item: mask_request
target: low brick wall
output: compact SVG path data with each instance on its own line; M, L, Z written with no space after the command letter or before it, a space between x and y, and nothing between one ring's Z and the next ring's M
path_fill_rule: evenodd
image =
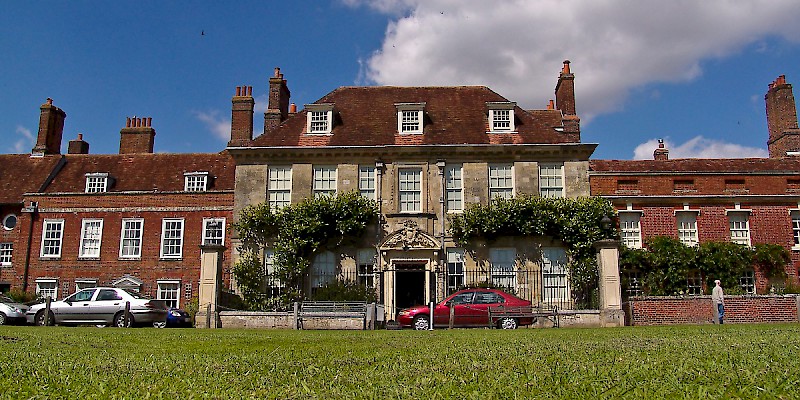
M631 299L623 305L626 315L626 325L661 325L684 324L714 324L714 306L710 296L664 296L662 297L640 297ZM800 297L793 295L778 296L772 295L763 296L725 296L725 323L800 322L798 311L800 307Z

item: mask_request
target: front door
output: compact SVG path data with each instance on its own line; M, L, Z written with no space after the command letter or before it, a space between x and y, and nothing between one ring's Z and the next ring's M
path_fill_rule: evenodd
M426 282L425 264L419 264L402 264L396 266L395 294L396 304L397 310L418 305L425 305Z

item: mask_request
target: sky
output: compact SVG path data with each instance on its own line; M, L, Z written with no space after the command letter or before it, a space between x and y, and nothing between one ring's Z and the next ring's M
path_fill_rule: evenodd
M119 151L119 132L128 117L151 117L156 132L155 152L216 152L225 149L229 134L231 102L236 86L251 85L256 99L255 136L262 132L268 79L279 66L299 110L340 86L389 85L412 86L485 85L526 109L543 109L553 94L563 60L571 60L583 143L599 143L593 159L651 159L659 138L664 139L672 157L766 157L767 128L763 101L769 83L782 74L789 83L800 83L800 4L797 0L634 0L324 0L208 2L119 1L109 2L75 0L68 2L5 2L0 21L0 153L30 153L38 130L39 108L49 96L67 114L62 149L81 132L93 154L113 154Z

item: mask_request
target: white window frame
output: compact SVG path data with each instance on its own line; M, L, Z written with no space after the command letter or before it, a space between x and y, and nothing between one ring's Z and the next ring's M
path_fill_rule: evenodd
M675 214L676 218L676 223L679 239L684 245L692 247L699 245L699 239L697 221L697 217L700 211L694 210L676 210Z
M445 169L445 180L446 206L447 212L461 212L464 210L463 191L463 164L454 164L452 165L447 165Z
M75 290L76 292L84 289L93 288L97 287L97 279L75 279L74 284L75 282Z
M187 173L184 173L184 191L191 192L203 192L208 190L209 174L208 172L191 172Z
M750 227L749 224L750 210L738 209L726 210L729 222L729 236L731 242L749 246L751 245Z
M515 115L514 110L516 106L516 102L488 102L486 103L488 110L488 119L489 133L510 133L516 131L515 122Z
M0 245L0 266L9 266L12 264L13 252L13 242L2 242Z
M82 219L80 245L78 258L99 258L101 253L103 226L103 219L91 218L91 219Z
M108 191L109 173L85 173L86 180L85 187L85 193L102 193Z
M514 196L514 168L513 164L490 164L488 167L489 200L499 197L509 199Z
M359 168L359 190L362 196L372 200L376 200L377 181L376 178L376 167L373 165L361 165Z
M18 218L16 214L11 213L6 215L5 215L2 222L2 226L4 230L9 231L14 229L18 223ZM8 226L12 224L9 221L13 218L14 223L13 226Z
M183 256L182 250L183 250L184 222L184 218L163 218L162 223L160 249L160 258L165 259L181 259ZM166 252L165 250L177 248L177 252ZM176 226L167 226L171 224L177 224Z
M359 284L369 289L373 289L375 285L375 274L377 263L377 251L373 248L366 248L362 249L359 249L357 255L357 280Z
M791 221L792 221L793 241L793 245L792 250L800 250L800 209L789 209Z
M316 255L312 264L312 272L310 275L310 285L312 289L320 288L335 281L336 277L336 257L334 253L330 251L325 251Z
M319 165L313 167L313 180L312 191L315 198L327 195L332 196L337 193L337 181L338 171L336 166Z
M636 249L642 248L641 219L643 212L638 210L619 210L619 216L620 234L622 243L629 248Z
M418 213L423 212L423 175L421 167L402 167L398 169L398 204L399 212L404 213Z
M43 221L42 238L40 252L40 258L61 258L62 246L64 230L64 219L46 219Z
M447 248L447 285L446 289L448 295L454 293L464 286L466 279L465 256L465 250L460 248Z
M563 306L569 302L570 296L569 279L568 275L566 249L559 247L542 247L542 298L543 302L551 304L559 304Z
M516 258L517 256L515 248L491 248L489 256L491 266L490 273L491 283L496 286L511 289L516 289L517 279L516 280L517 265Z
M225 239L226 222L225 218L203 218L203 226L202 239L201 243L205 245L224 245ZM217 229L210 230L209 225L213 223L221 223L221 228ZM214 241L213 243L210 241Z
M271 208L278 209L291 204L292 182L292 166L270 166L268 170L268 201Z
M181 284L180 280L157 280L157 294L156 299L159 300L164 301L168 307L178 308L180 307L181 289ZM174 305L170 303L174 301Z
M122 218L121 227L119 257L121 259L140 259L142 255L142 246L144 219L142 218ZM127 248L132 249L135 254L125 254L125 249ZM132 227L128 225L138 224L138 228ZM135 234L135 236L128 236L128 233Z
M395 105L397 109L397 132L400 134L422 134L424 130L424 113L425 103L397 103Z
M564 178L564 163L542 163L538 165L539 179L539 189L541 197L550 198L561 198L565 197Z
M41 278L36 280L36 295L42 298L47 298L48 294L54 300L58 299L58 279L47 279Z
M333 104L306 104L305 107L307 114L307 119L306 132L309 134L331 134L333 126Z

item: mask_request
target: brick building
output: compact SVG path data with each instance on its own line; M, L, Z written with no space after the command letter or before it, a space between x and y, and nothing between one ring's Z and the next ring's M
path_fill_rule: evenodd
M769 158L719 159L669 159L669 152L661 142L654 152L654 160L591 160L590 168L591 193L611 200L619 212L619 220L623 243L632 248L639 248L648 237L660 235L673 237L688 245L709 241L731 241L747 245L762 243L780 244L791 251L792 264L785 266L790 282L797 283L800 260L800 157L800 135L791 85L781 76L771 84L765 97L767 118ZM749 292L757 291L761 294L769 289L770 283L761 271L755 270L742 278L743 289ZM687 278L688 293L699 293L708 277L690 274Z
M253 89L240 87L232 100L232 137L227 150L236 161L235 211L248 205L267 202L276 208L322 194L355 191L378 202L382 225L378 233L368 235L354 248L333 247L320 252L314 259L305 289L310 292L342 275L375 288L391 319L396 309L442 298L463 285L487 282L509 287L524 297L569 304L564 245L549 238L506 238L473 255L455 246L447 231L447 214L460 212L471 203L487 204L491 198L530 194L552 197L589 196L588 160L597 145L580 143L580 120L575 112L574 77L566 60L556 83L555 98L545 110L526 110L484 86L442 87L340 87L298 112L290 105L288 84L277 68L269 83L269 105L264 117L265 134L252 139ZM264 249L264 258L270 270L271 249Z
M4 228L0 235L3 265L0 269L0 284L6 289L14 287L60 298L82 288L97 286L114 286L133 289L163 300L174 306L185 306L196 293L200 271L200 243L229 245L228 225L232 219L234 163L226 152L207 154L153 154L155 132L150 118L129 118L120 133L120 154L104 155L88 154L89 146L80 135L68 143L68 154L60 154L65 114L49 100L42 107L37 143L30 155L0 155L0 207L4 220ZM222 267L227 270L229 256Z

